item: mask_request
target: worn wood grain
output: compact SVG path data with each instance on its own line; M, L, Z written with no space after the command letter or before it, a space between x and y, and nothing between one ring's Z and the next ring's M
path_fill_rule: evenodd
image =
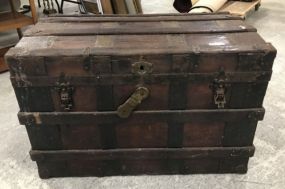
M140 159L193 159L191 158L197 159L207 157L249 157L253 156L255 149L253 146L249 146L245 147L235 147L233 148L229 147L197 148L164 148L132 149L123 149L101 150L72 150L50 151L38 151L36 150L30 151L31 158L35 161L51 161L74 160L107 160L122 159L126 160L129 159L133 160Z
M134 15L74 16L61 15L42 19L35 27L29 29L21 41L5 55L10 69L12 82L20 108L18 116L21 124L26 126L32 147L31 158L37 162L40 178L70 176L99 176L157 174L227 173L246 173L249 158L254 154L253 140L258 121L263 119L265 111L262 104L272 72L273 61L276 56L276 49L256 33L256 29L243 22L241 18L224 13L191 15L187 14ZM133 111L129 118L120 118L116 110L129 99L128 104ZM137 88L143 88L149 91L148 97L143 100L135 92ZM226 100L222 108L217 106L216 98Z
M181 123L192 121L199 121L203 120L214 121L238 121L244 119L251 119L262 120L265 112L264 108L257 108L255 109L236 109L202 110L172 110L150 111L135 111L131 117L134 119L140 120L140 119L144 120L148 123L158 122L175 121ZM27 124L27 122L33 122L33 125L39 125L47 123L60 124L69 124L76 125L80 124L99 123L117 123L125 120L121 118L117 115L117 112L110 111L108 112L49 112L19 112L18 115L21 124Z

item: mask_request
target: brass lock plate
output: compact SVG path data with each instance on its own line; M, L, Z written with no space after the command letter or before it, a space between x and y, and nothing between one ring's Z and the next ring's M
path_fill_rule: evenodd
M142 75L149 74L153 72L153 64L145 61L138 61L140 62L136 62L132 64L132 72L133 74Z

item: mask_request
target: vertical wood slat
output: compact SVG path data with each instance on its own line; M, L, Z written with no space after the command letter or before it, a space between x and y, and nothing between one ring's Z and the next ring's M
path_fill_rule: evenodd
M181 80L174 82L170 83L169 90L169 100L168 105L170 110L181 110L186 109L187 99L187 94L186 96L187 88L187 82L182 80ZM182 123L168 122L168 137L167 146L170 148L181 148L183 145L183 143L184 123ZM172 71L175 72L187 72L189 68L189 66L186 55L173 55L172 58ZM169 160L167 163L167 167L174 172L179 172L179 170L183 170L184 168L184 161L173 160Z
M224 137L222 143L224 147L243 146L252 145L253 143L255 133L258 121L253 119L254 120L242 120L239 122L227 122L225 126L224 133Z
M178 80L178 81L170 83L169 92L169 109L172 110L182 110L186 108L187 99L186 94L187 86L187 82L186 82L182 80ZM183 140L183 136L184 124L171 122L168 122L168 147L173 148L182 147ZM189 68L189 63L187 60L187 55L173 55L172 58L172 71L175 72L187 72Z
M97 97L96 95L97 106L97 110L100 111L109 111L114 110L114 97L113 86L108 85L106 86L100 86L96 87ZM114 124L102 124L98 125L100 131L101 145L103 149L113 149L117 147L117 138L116 129ZM94 67L93 72L98 75L99 75L102 70L106 73L111 73L113 72L112 67L112 58L109 56L100 56L93 58L95 59L91 62L94 62ZM108 160L101 162L106 165L105 170L107 173L109 169L119 170L120 168L120 161L117 160L113 161L106 161Z
M19 103L20 111L33 112L50 112L54 111L54 107L52 98L50 88L44 87L26 87L20 88L14 87L18 103ZM30 125L26 125L26 129L31 143L32 149L61 149L62 145L60 130L59 126L51 127L47 125L43 125L43 127L36 127L32 125L33 123ZM23 73L31 75L40 76L45 76L48 74L45 68L45 59L41 57L37 58L27 58L21 59L17 58L9 58L7 59L13 70L15 75L21 76ZM25 81L20 80L21 84L25 87Z
M114 86L99 86L97 87L96 88L97 94L96 98L97 104L97 110L100 111L110 111L114 110L113 87ZM100 131L102 148L105 149L109 149L116 148L117 146L116 133L115 126L110 124L101 124L100 126L99 124ZM112 73L112 66L111 57L105 56L97 56L99 57L94 57L94 67L93 71L94 73L99 75L100 71L104 70L107 73Z
M27 87L19 88L15 87L15 92L20 109L20 111L43 112L50 112L54 111L54 105L51 94L50 88L44 87L33 87L25 88ZM56 150L62 149L61 130L59 125L51 127L48 125L42 125L42 127L36 127L32 125L33 123L30 125L26 125L26 129L28 134L31 146L33 150ZM47 75L47 71L45 68L45 60L41 58L35 58L37 59L28 60L30 64L14 74L22 74L22 72L26 72L32 75ZM39 174L41 178L46 178L55 170L51 170L50 166L45 167L39 167ZM66 175L68 168L65 160L62 162L57 164L56 168L60 170L64 170ZM14 62L10 62L12 66ZM40 162L38 165L42 165ZM60 171L59 174L63 174ZM31 68L35 65L33 69Z

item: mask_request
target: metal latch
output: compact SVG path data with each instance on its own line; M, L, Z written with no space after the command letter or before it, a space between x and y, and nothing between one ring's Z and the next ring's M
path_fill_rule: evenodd
M214 84L214 102L217 106L220 109L225 108L226 100L225 93L226 95L226 88L224 84L223 85L223 81L220 80L218 81Z
M128 118L136 107L145 99L149 96L150 92L146 87L138 87L135 91L127 100L124 104L120 105L117 109L117 113L119 117L124 118Z
M213 91L213 99L215 106L216 104L218 109L224 109L227 102L226 103L226 98L227 88L231 85L226 82L228 79L226 77L225 73L222 68L222 70L219 72L219 76L218 77L214 79L213 84L210 85L210 87Z
M61 108L65 111L71 111L73 107L73 93L74 89L68 82L64 81L60 81L56 83L56 90L57 90L59 95L60 103Z

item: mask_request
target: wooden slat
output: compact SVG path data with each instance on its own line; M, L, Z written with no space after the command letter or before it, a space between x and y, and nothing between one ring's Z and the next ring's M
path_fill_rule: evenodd
M38 21L38 15L34 0L29 0L29 5L30 3L32 17L34 24Z
M101 85L96 87L96 94L97 110L100 111L109 111L114 109L114 104L113 89L112 85ZM117 145L116 132L114 125L110 124L101 124L99 125L98 125L100 129L101 143L104 149L109 149L116 148ZM93 69L96 71L104 70L106 72L110 74L112 71L112 67L111 58L106 56L107 57L98 57L93 61L96 62L96 67Z
M137 15L121 14L97 15L85 14L82 15L78 14L58 14L50 15L46 18L64 17L153 17L170 16L195 16L199 17L204 16L211 17L214 15L222 15L225 17L232 17L232 15L227 12L218 12L214 14L210 13L197 13L189 15L188 13L159 13L141 14Z
M135 35L145 34L143 35L152 34L202 34L225 33L248 32L256 32L256 29L240 20L225 20L221 21L202 21L198 22L182 21L178 22L176 21L160 22L162 21L150 22L126 22L123 24L116 22L107 22L109 23L95 22L91 24L83 22L76 22L54 23L39 23L34 27L26 31L25 34L26 37L31 36L72 36L93 35L97 35L102 34L106 35L137 34Z
M103 13L106 14L113 14L114 12L112 7L111 0L105 0L101 1L101 2L103 10Z
M171 82L170 83L169 97L168 108L171 110L182 110L186 109L187 101L187 87L188 83L186 79L176 79ZM175 121L171 121L169 122L168 123L168 147L172 148L175 147L182 147L183 139L184 127L184 123L176 123ZM189 69L190 65L190 61L187 61L188 55L173 55L172 58L172 72L182 73L186 73Z
M255 150L254 146L248 146L246 147L230 147L194 148L175 148L177 149L169 148L153 148L141 149L143 148L135 149L124 149L102 150L72 150L50 151L40 151L34 150L30 151L31 158L35 161L53 161L76 160L114 160L118 159L123 160L130 160L153 159L196 159L208 157L214 157L212 158L223 157L249 157L253 156Z
M247 119L262 120L264 116L265 110L262 108L257 108L253 109L230 109L208 110L174 110L152 111L134 111L131 117L135 120L145 120L146 123L165 122L174 121L178 123L183 123L191 121L202 121L206 120L210 122L219 121L227 122L232 121L239 121L243 119ZM99 124L108 123L112 124L124 122L126 120L119 117L116 112L112 111L107 112L43 112L19 112L18 115L21 124L30 125L34 125L55 124L53 125L62 124L79 125L96 123Z
M27 56L35 57L36 56L82 56L88 47L90 50L90 54L95 56L100 55L116 56L125 55L168 54L185 54L193 52L200 53L230 53L269 52L274 50L272 45L265 43L263 39L254 32L244 32L242 33L210 34L198 34L192 35L188 34L180 35L129 35L111 35L89 36L53 36L31 37L25 37L19 42L15 48L10 49L8 56L12 55L20 57ZM169 43L175 39L184 41L183 45L176 43Z
M113 160L107 160L106 163L101 163L103 162L99 160L71 161L67 161L68 168L62 167L65 165L65 161L36 161L39 169L39 174L41 178L45 179L53 177L74 177L93 176L99 177L114 176L118 176L151 175L177 175L200 174L215 174L228 173L245 174L247 171L247 165L249 157L232 158L211 158L191 159L187 160L179 159L174 160L178 162L181 162L182 166L180 168L167 166L167 164L171 164L171 160L161 159L163 160L130 160L120 161L120 169L115 169L112 165Z
M29 25L34 24L34 22L32 18L24 15L20 13L0 13L0 32L8 30L10 30L23 27Z
M9 46L7 47L0 47L0 73L8 70L8 66L5 61L4 58L4 54L13 46Z
M261 0L254 0L251 2L247 2L233 1L229 1L218 11L224 12L228 12L234 15L237 15L242 17L246 17L249 12L254 10L261 2Z
M240 17L231 15L227 13L219 13L213 14L202 13L198 14L150 14L128 15L124 14L124 15L117 14L113 15L52 15L46 18L41 18L40 21L43 22L79 22L77 21L84 22L115 22L113 21L120 22L138 22L145 21L143 22L152 21L190 21L223 20L244 20Z
M112 2L113 7L114 9L114 13L117 14L128 14L128 11L126 5L125 0L111 0Z
M74 86L91 86L112 85L133 84L137 84L140 80L140 78L131 74L117 75L108 75L103 74L99 76L101 77L95 76L78 77L74 76L66 76L64 79ZM189 73L185 74L181 73L172 73L167 74L154 74L144 79L146 84L167 84L178 80L182 80L186 82L197 83L212 83L215 78L217 77L218 73ZM263 72L244 72L226 73L226 77L228 78L227 83L266 83L270 80L272 71L265 71ZM49 87L54 87L59 79L61 77L37 76L36 77L30 76L25 76L24 80L16 76L12 76L11 79L13 85L17 87L38 87L42 86ZM18 82L21 81L21 83Z
M141 0L133 0L134 3L138 13L143 13L143 8L142 7Z
M0 73L4 72L8 70L8 67L6 63L5 62L3 57L0 57Z

